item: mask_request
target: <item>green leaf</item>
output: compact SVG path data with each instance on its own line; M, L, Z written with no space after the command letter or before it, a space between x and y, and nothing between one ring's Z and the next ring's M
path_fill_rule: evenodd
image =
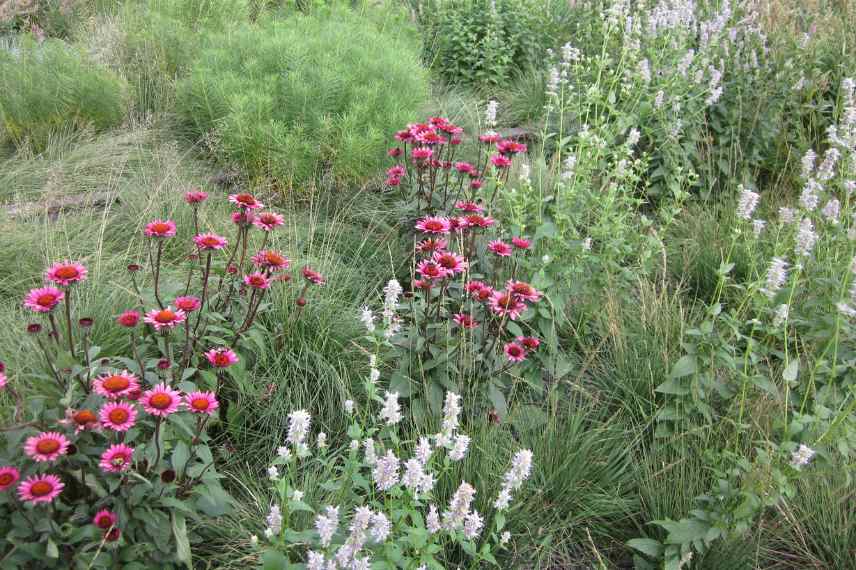
M645 538L630 539L626 544L630 547L656 560L660 559L663 553L664 546L657 540Z
M670 376L672 378L680 378L695 373L697 370L697 362L695 356L687 354L681 357L675 364L672 369Z
M172 528L176 543L176 557L178 561L184 563L188 569L192 569L192 558L191 549L187 532L185 516L173 510L172 515Z
M659 393L676 395L681 396L689 394L691 390L690 386L683 386L681 380L678 378L672 378L656 387L655 391Z
M491 382L488 387L488 398L493 405L500 418L504 419L507 416L508 410L506 399L499 387L493 382Z
M269 549L262 554L262 566L263 570L282 570L286 568L287 563L283 554L277 550Z
M187 444L183 441L179 441L173 450L171 459L173 467L177 474L181 475L184 471L184 469L190 456L190 450Z
M779 395L778 387L768 378L764 376L760 375L756 375L749 378L752 384L761 389L767 392L772 395L777 396Z
M790 383L796 381L798 377L799 369L799 359L793 359L784 370L782 376L784 380Z
M57 559L59 556L58 548L55 542L49 537L46 547L46 555L48 558Z

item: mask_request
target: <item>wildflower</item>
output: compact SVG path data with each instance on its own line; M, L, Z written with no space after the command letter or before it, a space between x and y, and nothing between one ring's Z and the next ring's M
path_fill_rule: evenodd
M176 236L176 224L170 220L154 220L146 225L144 229L144 234L146 237L165 238L170 238Z
M792 454L790 463L793 467L798 469L808 464L814 456L816 452L804 444L801 444Z
M284 460L287 461L291 458L291 453L290 449L286 446L281 446L277 448L277 455ZM278 477L278 470L277 475Z
M459 427L459 418L461 411L461 397L454 392L448 391L445 398L443 410L443 418L441 426L442 432L450 436Z
M510 541L511 537L511 533L509 531L505 531L501 534L500 539L500 543L501 545L505 545Z
M814 246L817 240L817 235L814 231L814 227L811 220L808 218L804 218L800 223L799 229L796 238L795 251L796 257L808 257L811 253Z
M760 236L766 226L766 221L759 219L752 219L753 234L755 238L761 237Z
M50 503L62 492L64 485L58 476L51 474L43 474L41 475L33 475L22 482L18 487L18 495L20 500L34 504L43 503Z
M184 398L184 402L188 410L192 413L212 415L218 409L219 405L216 395L212 392L197 391L186 394Z
M324 285L326 282L325 278L318 272L307 266L302 267L302 274L305 279L310 283L317 285Z
M453 252L444 251L446 252L435 252L433 255L433 260L451 275L459 274L466 270L468 266L468 264L464 257Z
M372 367L371 369L370 367L370 373L369 382L372 384L376 383L377 381L380 377L380 371L376 368Z
M443 279L449 276L449 271L434 261L430 260L421 260L416 267L416 271L424 278L430 280L436 280Z
M795 220L796 211L794 209L785 207L781 207L779 210L779 221L783 224L792 224Z
M503 155L498 154L490 156L490 161L496 168L503 169L508 168L512 163L511 159Z
M563 169L561 175L562 180L568 180L574 177L577 160L577 157L573 154L569 154L563 163Z
M369 438L364 441L365 460L368 465L375 465L377 461L377 457L376 455L374 441L372 438Z
M428 216L417 221L415 227L423 233L436 234L447 234L451 231L449 219L444 217Z
M325 515L317 515L315 522L315 527L319 534L322 546L326 548L330 543L339 525L339 507L327 506L325 509Z
M526 152L528 147L524 144L510 139L505 139L497 142L496 145L497 149L502 155L507 156Z
M150 414L159 417L165 417L177 411L182 401L181 394L164 383L158 385L142 394L142 404L145 411Z
M479 322L473 319L471 315L464 313L458 313L453 316L453 321L459 326L465 329L473 329L479 327Z
M473 190L477 190L481 188L483 185L483 181L476 179L470 181L470 188Z
M522 237L516 236L511 238L512 244L515 248L523 250L528 250L531 246L531 240Z
M492 240L488 245L488 249L496 255L502 257L507 257L511 255L513 250L511 246L506 243L499 240Z
M391 524L388 518L382 512L377 512L372 515L371 522L371 534L375 541L379 543L384 542L389 536L391 529Z
M429 508L429 512L426 517L426 528L429 533L433 534L437 532L441 529L441 525L438 511L435 505L431 504Z
M525 303L520 300L510 291L500 291L493 294L488 301L491 309L494 313L500 316L507 316L512 320L516 320L523 312L526 308Z
M76 411L71 409L67 409L65 414L66 418L60 422L69 425L75 425L75 433L79 433L86 430L95 430L98 426L98 417L91 409L83 409Z
M92 520L92 524L102 530L108 530L112 527L116 526L118 522L118 515L107 509L102 509L96 513Z
M113 444L101 455L99 465L102 471L110 473L117 473L125 471L131 466L134 450L130 447L124 444Z
M226 368L240 361L237 355L233 350L223 347L218 348L213 348L206 352L204 354L209 363L216 368Z
M389 450L386 454L376 459L373 471L373 478L379 491L384 491L388 490L399 483L399 470L400 462L393 451Z
M24 450L25 454L36 462L47 462L56 460L59 457L66 454L70 444L67 438L63 435L57 432L42 432L37 435L30 437L25 441Z
M316 444L319 449L322 449L326 447L326 441L327 435L323 432L319 432L317 436L317 440Z
M284 224L284 217L278 213L270 212L263 212L254 217L252 224L262 230L268 232L273 231L275 228Z
M102 375L96 378L93 382L93 387L96 393L108 399L116 399L127 396L140 388L137 377L126 370L119 373Z
M124 312L118 316L116 320L119 325L127 328L131 328L135 327L138 323L141 316L139 312L131 310Z
M242 209L249 210L261 209L265 206L252 195L248 193L240 193L238 194L233 194L228 197L229 202L237 206Z
M496 223L496 220L488 216L484 216L479 214L470 214L465 217L468 227L484 229L488 228L492 226Z
M289 414L289 426L286 440L296 446L304 443L305 439L309 432L311 421L311 417L307 411L303 410L298 410Z
M270 480L275 481L279 478L280 474L277 466L272 465L268 467L267 473ZM285 451L288 452L288 448L285 448Z
M468 162L455 162L453 166L456 171L462 174L469 174L475 171L475 167Z
M540 345L540 339L533 337L519 336L516 337L516 341L523 346L526 350L528 352L537 350Z
M196 205L204 201L208 198L208 194L206 192L199 190L192 190L185 193L184 198L185 202L191 205Z
M442 239L429 238L418 243L415 249L420 253L429 253L444 251L448 245L448 240Z
M228 245L228 241L224 237L211 233L206 233L194 236L193 240L198 247L202 250L212 251L215 250L222 250Z
M414 148L411 154L412 159L419 161L423 161L431 158L434 153L432 149L425 147Z
M512 294L516 298L524 301L535 302L540 301L541 293L528 283L514 280L509 280L506 284L506 290Z
M823 161L818 168L817 174L817 178L822 181L827 181L833 178L835 166L840 157L840 152L836 147L831 147L825 152Z
M787 279L787 262L780 258L774 257L771 261L767 274L766 281L766 285L762 290L767 297L772 299L778 290L783 286Z
M801 206L808 211L812 211L816 209L819 203L819 193L822 189L822 187L815 179L809 179L804 186L799 199Z
M821 212L824 217L831 223L835 226L838 222L838 220L840 213L840 204L839 200L833 198L827 202Z
M760 195L745 188L740 185L740 194L736 211L738 217L746 220L750 220L755 209L760 199Z
M415 451L415 457L423 466L427 464L430 458L431 454L431 444L429 438L422 436L420 438Z
M471 439L466 434L459 434L455 437L452 449L449 452L449 458L455 461L461 461L465 456Z
M387 392L383 408L380 413L381 419L385 420L387 425L394 425L400 422L402 418L400 411L400 405L398 401L399 396L398 392Z
M354 410L354 401L349 399L344 402L344 408L347 414L352 414Z
M163 329L169 330L177 326L186 320L186 314L183 310L179 309L174 310L170 305L163 309L155 309L145 314L144 322L151 325L155 330L159 332Z
M272 505L266 519L267 527L270 531L272 535L279 535L281 531L283 519L279 505Z
M464 527L463 531L466 538L470 540L476 539L479 535L483 526L483 520L477 511L473 511L466 515L464 522Z
M789 314L789 304L782 304L777 307L773 320L773 326L778 327L782 325L787 319Z
M326 566L326 560L323 554L311 550L307 552L307 570L325 570Z
M48 286L46 287L31 289L26 296L23 303L25 307L35 312L46 313L51 312L65 296L64 292L54 287Z
M201 306L201 300L194 296L181 296L174 299L174 304L176 308L181 310L186 313L190 313L198 310Z
M510 342L505 344L504 349L503 349L510 363L516 363L524 361L526 358L526 351L523 346L522 346L516 342Z
M512 491L519 489L522 485L530 476L532 463L532 452L528 449L517 451L512 461L512 465L508 472L504 475L504 483L499 496L495 502L494 507L500 510L507 508L510 502Z
M84 281L87 276L87 269L81 264L69 261L66 261L53 264L46 272L45 277L47 280L63 286L68 286L74 283Z
M254 289L259 290L265 290L270 287L271 281L263 274L258 272L254 272L245 276L243 280L246 285Z
M258 267L273 272L284 270L287 270L290 266L290 261L284 256L278 252L273 250L261 250L251 258L253 263Z
M802 171L801 172L803 178L809 178L813 173L815 165L816 158L816 154L813 149L809 148L802 157L801 162Z
M101 409L99 413L100 422L102 426L116 432L125 432L134 426L137 414L137 412L133 405L126 402L107 402Z
M231 219L233 223L239 226L248 226L252 224L255 220L255 214L250 210L242 210L244 209L238 211L231 214Z
M448 510L443 513L443 527L449 530L455 530L460 528L464 522L465 518L470 511L470 507L476 491L470 484L465 481L460 484L450 501Z

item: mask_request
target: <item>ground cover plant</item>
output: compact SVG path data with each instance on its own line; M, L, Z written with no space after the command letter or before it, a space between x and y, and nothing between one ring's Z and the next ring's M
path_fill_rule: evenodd
M0 10L0 362L0 568L83 568L439 569L443 568L648 569L855 568L853 478L856 414L854 352L856 313L856 74L852 6L823 0L510 2L469 0L80 2L14 2Z

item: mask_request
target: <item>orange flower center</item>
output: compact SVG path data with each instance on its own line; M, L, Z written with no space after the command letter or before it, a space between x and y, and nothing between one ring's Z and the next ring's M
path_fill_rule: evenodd
M199 411L206 411L209 407L209 402L207 398L196 398L192 400L191 405L192 408Z
M254 205L256 202L253 196L249 194L239 194L237 197L237 201L243 204Z
M11 473L5 472L7 473L0 474L0 486L6 487L14 482L14 477Z
M170 226L168 224L161 222L155 223L150 226L151 232L157 234L166 233L170 230Z
M176 315L172 310L165 309L158 312L155 317L155 320L160 323L170 323L176 319Z
M126 389L130 386L130 382L127 378L118 375L114 375L107 378L103 380L102 385L107 391L112 392L119 392Z
M54 453L60 449L60 442L54 439L42 439L36 446L36 450L40 453L45 455Z
M161 392L153 395L149 400L149 405L154 408L161 410L168 408L172 403L173 399L172 396L166 393Z
M115 424L121 424L127 421L129 417L129 413L126 409L122 408L115 408L109 412L108 417L111 422Z
M103 516L98 517L95 522L96 526L102 529L108 529L113 525L111 517L105 515L101 515Z
M30 493L34 496L39 497L47 495L52 492L54 488L52 484L46 481L39 481L30 486Z
M79 425L85 425L96 421L96 417L94 413L90 410L82 410L73 415L73 420Z
M73 266L62 266L55 271L55 275L63 279L70 279L75 278L79 276L79 271Z
M37 304L43 306L49 306L55 303L57 296L53 294L44 294L39 296L36 300Z
M195 306L195 305L194 301L190 300L183 300L175 304L181 309L187 311L193 310Z
M229 363L229 358L223 353L216 353L214 360L216 365L222 367L226 367Z
M266 260L269 264L274 265L280 265L284 263L284 258L276 253L268 253L266 256Z
M216 238L208 236L210 237L206 237L201 240L204 246L210 247L214 247L218 245L220 243L219 242Z
M250 281L251 285L256 286L260 286L264 284L264 281L261 277L257 276L251 276Z

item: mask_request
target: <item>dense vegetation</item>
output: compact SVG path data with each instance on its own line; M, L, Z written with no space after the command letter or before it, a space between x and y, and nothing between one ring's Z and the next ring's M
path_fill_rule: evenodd
M853 499L856 406L856 70L853 5L829 0L692 1L271 0L44 0L0 5L0 194L5 202L0 253L0 567L33 568L460 568L856 568L856 509Z

